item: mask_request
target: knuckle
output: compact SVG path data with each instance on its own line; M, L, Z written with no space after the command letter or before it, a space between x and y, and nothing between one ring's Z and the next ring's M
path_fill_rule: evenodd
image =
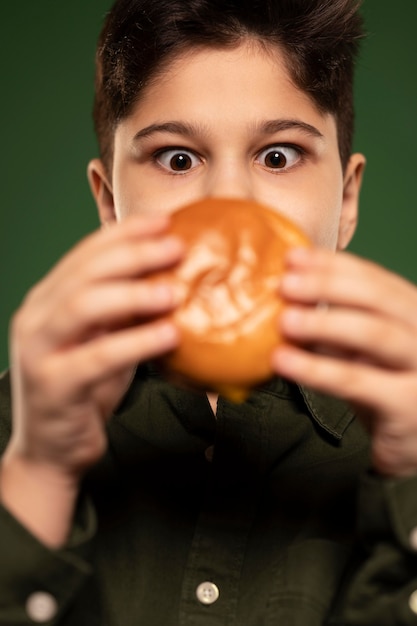
M67 314L70 318L75 319L82 319L87 318L91 316L92 302L92 298L91 298L88 290L84 291L79 291L72 294L69 298L66 308Z

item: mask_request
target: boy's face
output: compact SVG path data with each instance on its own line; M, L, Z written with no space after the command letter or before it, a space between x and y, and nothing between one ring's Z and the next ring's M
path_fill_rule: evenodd
M293 84L281 58L264 51L256 44L247 43L230 50L196 49L176 59L158 81L148 87L132 114L118 125L115 133L112 181L107 181L104 168L98 159L90 163L89 176L103 222L137 213L174 211L186 203L206 197L234 197L256 200L281 212L299 224L315 243L332 249L346 247L356 226L357 203L364 160L361 155L353 155L345 172L342 171L338 148L336 123L332 115L319 112L312 100Z

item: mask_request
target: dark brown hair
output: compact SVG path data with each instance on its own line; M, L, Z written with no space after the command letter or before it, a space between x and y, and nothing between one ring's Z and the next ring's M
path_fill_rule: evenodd
M340 158L344 167L350 155L353 132L353 86L354 68L360 40L363 35L362 20L359 11L360 0L116 0L105 21L99 40L96 58L96 85L94 111L94 121L102 159L109 169L112 157L114 132L118 123L131 113L143 90L167 65L175 56L193 47L230 47L238 45L243 38L252 37L267 46L279 46L284 53L289 71L295 84L311 97L321 111L333 114L337 123Z

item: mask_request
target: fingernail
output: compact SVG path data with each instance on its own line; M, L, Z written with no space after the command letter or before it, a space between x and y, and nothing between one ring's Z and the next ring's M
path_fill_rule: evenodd
M302 325L303 321L303 316L302 312L296 309L290 308L292 309L284 309L281 315L281 326L286 329L290 330L297 329Z
M173 344L177 342L178 338L178 330L173 323L165 322L159 325L158 330L158 335L161 340L166 343Z
M174 307L180 305L184 300L186 293L184 286L173 282L172 284L163 283L163 284L155 285L152 290L151 296L158 304L163 305L172 306Z
M296 371L297 361L297 356L291 348L286 346L281 346L275 350L272 356L274 369L279 373L283 375L291 376L293 370Z
M163 284L159 284L153 286L151 290L151 296L153 300L159 304L173 304L175 300L175 292L171 285Z
M171 235L164 237L164 239L160 241L166 251L177 253L184 251L184 243L178 236Z
M309 258L311 258L311 249L304 247L296 247L289 250L286 255L286 261L290 263L302 263L308 261Z
M297 273L287 273L283 275L280 286L282 292L289 295L295 293L299 291L303 284L303 276Z

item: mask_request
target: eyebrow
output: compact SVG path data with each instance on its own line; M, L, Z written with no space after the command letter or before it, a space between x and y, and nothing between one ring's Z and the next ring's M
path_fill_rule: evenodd
M207 130L204 126L190 124L185 122L173 121L156 124L152 124L142 129L135 134L134 141L146 138L156 133L164 133L177 134L192 137L203 134L207 134Z
M133 139L134 142L144 138L147 138L156 133L162 133L177 134L189 137L195 137L199 135L207 135L208 131L207 127L200 125L196 125L185 122L175 121L152 124L142 129L136 133ZM276 119L254 124L253 131L257 134L264 135L268 135L287 130L298 130L315 138L324 139L323 134L315 127L307 123L297 119Z
M316 127L297 119L279 119L275 120L270 120L257 125L255 129L261 134L273 134L281 131L292 130L298 130L303 132L308 135L321 139L325 139L323 135Z

